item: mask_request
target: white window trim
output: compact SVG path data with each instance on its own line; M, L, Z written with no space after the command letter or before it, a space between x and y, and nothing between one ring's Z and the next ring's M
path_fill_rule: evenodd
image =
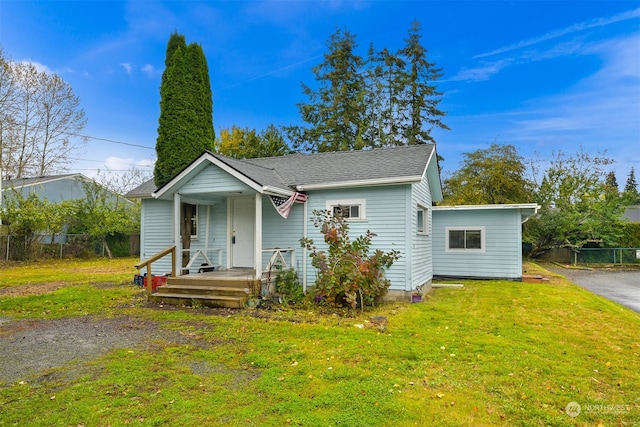
M332 213L334 207L338 206L351 205L358 205L360 212L360 218L345 218L345 220L350 222L365 221L367 220L366 213L366 199L341 199L339 200L326 200L326 210Z
M445 227L445 252L454 252L477 253L484 253L486 250L486 231L485 226L451 226L449 227ZM463 248L449 248L449 237L450 231L480 231L481 235L481 249L469 248L471 249Z
M418 203L416 211L416 231L418 235L429 235L430 233L429 208L419 204ZM423 228L421 231L418 227L418 212L423 212Z

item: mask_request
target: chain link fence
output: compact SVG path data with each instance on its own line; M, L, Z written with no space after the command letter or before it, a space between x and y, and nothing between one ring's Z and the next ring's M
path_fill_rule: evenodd
M581 248L577 253L567 248L556 248L544 254L541 258L546 260L570 264L640 264L640 248Z
M30 236L20 235L0 235L0 259L10 261L36 260L58 258L76 258L102 256L106 257L107 253L102 241L85 234L43 235L34 235ZM114 257L123 257L139 255L140 250L139 241L139 235L116 234L107 238L107 243L111 252Z

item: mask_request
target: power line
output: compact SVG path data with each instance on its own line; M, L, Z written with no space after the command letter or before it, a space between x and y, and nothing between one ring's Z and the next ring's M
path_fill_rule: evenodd
M118 144L147 149L150 149L155 150L155 147L150 147L137 144L129 143L110 139L91 136L89 135L77 134L70 132L63 132L68 135L73 136L101 141Z
M153 167L153 165L135 164L117 162L122 165L137 167L142 168L148 168ZM72 158L68 160L84 161L86 162L101 163L105 163L105 161L103 160L84 159L80 158Z
M79 134L67 131L60 132L66 135L95 140L107 142L117 144L135 147L140 148L155 150L155 147L152 147L136 144L120 141L88 135ZM26 126L27 128L39 130L38 126L27 124L23 126Z

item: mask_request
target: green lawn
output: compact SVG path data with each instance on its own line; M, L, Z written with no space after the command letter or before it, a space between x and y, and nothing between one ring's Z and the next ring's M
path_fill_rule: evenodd
M592 294L556 276L547 284L532 284L503 281L464 281L464 288L439 288L421 304L389 304L372 311L322 314L312 308L266 312L249 309L227 316L215 315L210 309L160 309L141 304L143 292L133 285L116 285L134 273L129 259L119 267L107 268L108 262L94 261L92 270L111 273L116 287L100 286L105 281L87 278L84 283L37 295L0 296L0 316L14 318L53 318L91 314L95 316L125 316L159 323L166 331L166 339L155 339L140 347L117 349L94 360L73 362L14 383L0 382L0 425L54 425L117 426L121 425L338 426L497 426L640 426L640 315ZM11 266L0 270L0 286L20 287L20 276L25 283L48 282L47 275L31 277L29 267L18 275ZM371 315L388 316L389 325L384 333L370 327L360 328ZM54 281L65 280L64 263L47 269ZM574 418L565 411L570 401L580 404L581 412ZM77 283L76 268L68 273L70 282Z

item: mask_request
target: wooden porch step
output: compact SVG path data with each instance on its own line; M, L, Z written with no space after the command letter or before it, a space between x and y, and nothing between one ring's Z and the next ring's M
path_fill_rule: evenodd
M180 305L192 305L194 300L203 305L215 307L236 308L242 308L244 305L245 297L235 296L215 295L197 294L173 293L158 293L160 292L152 294L151 299L154 301L167 304Z
M200 288L203 287L211 286L227 288L233 288L243 290L247 288L251 289L260 280L245 278L217 278L196 277L180 276L178 277L169 277L166 285L175 286L188 286Z
M170 293L179 294L192 294L215 295L220 295L246 297L247 291L244 290L250 288L229 287L213 285L166 284L157 288L157 293L160 294Z

